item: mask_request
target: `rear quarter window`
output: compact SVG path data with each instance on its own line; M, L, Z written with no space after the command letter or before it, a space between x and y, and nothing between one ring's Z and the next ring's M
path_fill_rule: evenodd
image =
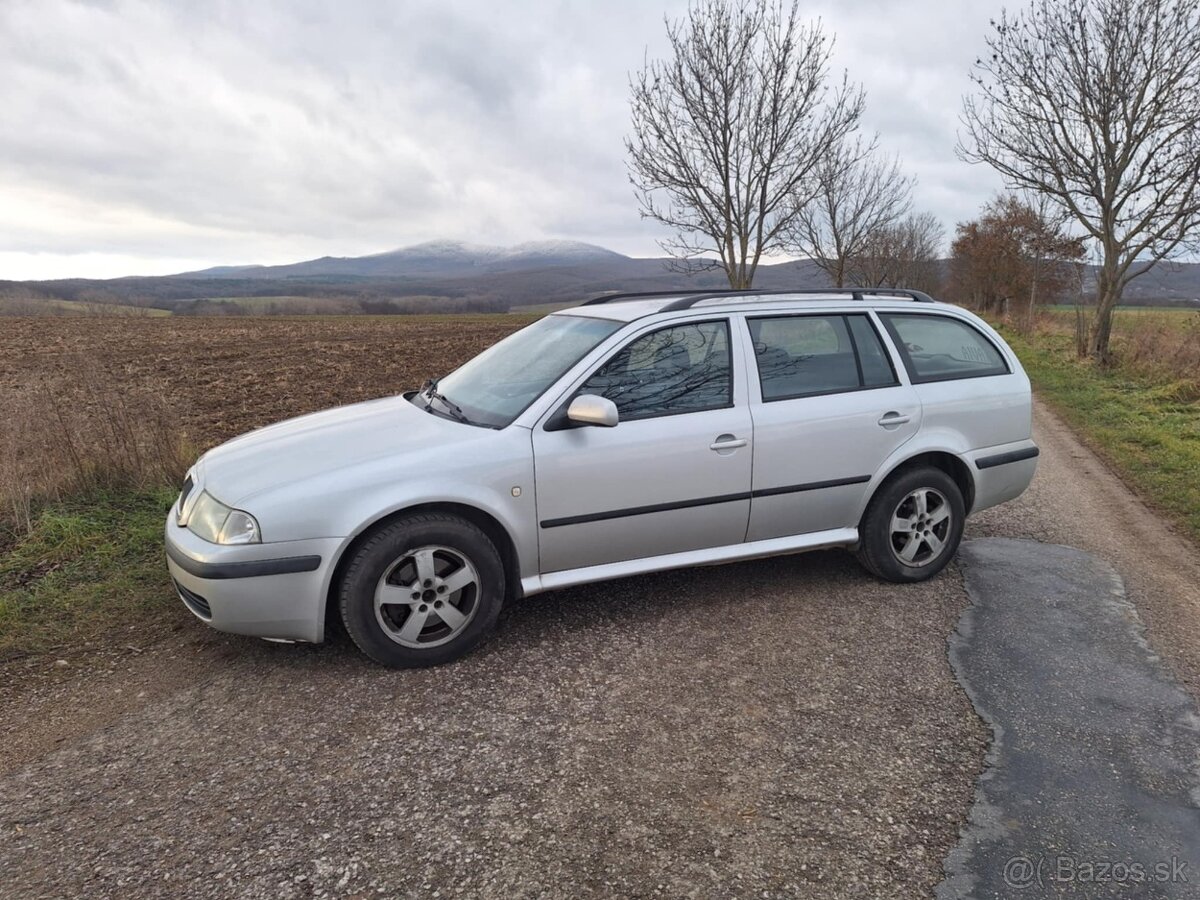
M1008 374L1010 370L998 348L975 327L959 319L933 314L884 314L880 316L898 347L912 382L918 383Z

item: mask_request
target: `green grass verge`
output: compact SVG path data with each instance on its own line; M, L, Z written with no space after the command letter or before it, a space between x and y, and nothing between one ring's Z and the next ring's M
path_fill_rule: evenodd
M1004 328L1000 329L1022 361L1038 394L1104 459L1152 505L1170 516L1192 539L1200 540L1200 403L1190 399L1193 388L1188 381L1171 382L1115 370L1105 371L1074 357L1072 336L1041 333L1026 337Z
M1136 327L1154 324L1169 330L1183 332L1194 324L1200 314L1200 308L1137 307L1139 308L1119 308L1114 311L1113 326L1115 335L1127 332ZM1073 326L1076 314L1075 308L1068 306L1048 306L1041 310L1063 326Z
M157 616L175 602L163 556L162 533L166 513L175 496L171 489L99 489L46 506L37 514L31 534L10 536L0 544L0 660L78 645L126 626L141 626L147 618Z
M14 313L18 315L80 315L134 317L152 317L159 318L173 315L169 310L147 307L140 307L118 304L87 302L53 299L18 300L14 298L0 298L0 313Z

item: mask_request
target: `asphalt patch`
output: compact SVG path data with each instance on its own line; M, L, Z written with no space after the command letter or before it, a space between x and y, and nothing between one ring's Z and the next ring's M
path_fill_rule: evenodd
M950 640L950 663L981 717L991 726L994 736L967 825L945 862L946 877L935 892L938 899L1030 896L1200 898L1200 717L1193 699L1178 686L1146 642L1140 621L1117 573L1104 561L1072 548L1023 540L985 539L965 543L960 554L971 604Z

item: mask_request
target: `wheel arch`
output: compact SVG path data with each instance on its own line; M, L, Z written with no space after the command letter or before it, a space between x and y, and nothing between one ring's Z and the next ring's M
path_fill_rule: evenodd
M924 465L929 465L946 473L956 484L962 493L965 508L968 516L974 505L976 490L973 474L966 461L956 454L945 450L926 450L897 462L876 484L859 514L859 528L874 498L892 479L905 472Z
M443 513L457 516L472 523L487 535L499 552L504 566L506 583L505 602L509 602L520 595L520 564L515 542L508 530L497 518L488 512L470 504L448 501L418 503L389 512L364 525L340 551L332 571L324 600L323 622L325 636L332 630L341 630L340 613L336 597L345 568L359 546L378 530L401 518L418 513Z

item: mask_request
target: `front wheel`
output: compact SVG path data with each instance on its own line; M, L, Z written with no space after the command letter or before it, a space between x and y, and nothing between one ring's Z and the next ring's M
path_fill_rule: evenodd
M961 539L965 522L965 506L961 491L952 478L940 469L923 466L902 473L885 483L871 500L860 527L860 548L857 555L861 564L875 576L894 582L915 582L925 580L940 572L955 554Z
M440 514L413 514L381 528L357 548L347 566L340 589L340 610L347 632L364 653L379 664L401 668L432 666L455 660L483 642L493 630L504 599L505 578L502 560L491 540L473 524L455 516Z

